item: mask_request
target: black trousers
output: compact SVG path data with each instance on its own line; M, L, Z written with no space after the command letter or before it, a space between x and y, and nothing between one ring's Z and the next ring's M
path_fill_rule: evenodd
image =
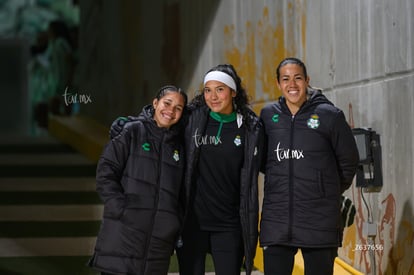
M293 270L295 254L296 254L299 248L298 247L278 246L269 246L264 249L264 275L291 275ZM330 248L300 248L304 261L305 275L332 275L335 257L337 256L337 247Z
M202 231L195 220L190 220L186 225L182 237L183 243L182 247L176 249L178 259L180 275L205 275L205 261L207 253L211 253L213 260L216 275L240 275L244 252L243 251L243 242L240 230L232 231Z

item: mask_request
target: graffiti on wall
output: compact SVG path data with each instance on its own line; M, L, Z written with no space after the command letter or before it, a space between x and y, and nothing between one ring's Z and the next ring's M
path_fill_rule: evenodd
M384 274L405 274L409 275L414 274L414 220L413 207L409 201L406 201L403 206L401 220L396 231L395 230L396 236L395 234L396 239L394 245L390 249L388 256L388 261ZM383 236L387 239L387 234Z
M353 266L368 273L372 272L372 258L369 253L375 253L375 266L377 274L381 275L390 274L414 274L414 232L412 208L408 202L404 208L400 223L398 226L396 217L397 213L397 205L393 194L388 194L381 202L380 210L378 214L377 233L375 240L376 243L373 250L369 249L355 249L358 247L371 247L363 231L363 225L367 220L364 210L364 206L359 188L353 186L352 189L353 200L357 208L357 212L354 225L346 229L344 233L343 247L340 250L340 256Z

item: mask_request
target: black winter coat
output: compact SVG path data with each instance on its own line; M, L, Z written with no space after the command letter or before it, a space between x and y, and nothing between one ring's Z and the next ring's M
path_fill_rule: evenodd
M354 137L342 111L335 107L319 90L309 90L310 97L295 116L291 114L283 97L277 102L262 109L261 114L261 119L264 126L267 139L267 155L265 173L264 196L261 220L260 235L260 246L281 245L300 247L337 247L341 245L342 235L342 229L340 225L340 196L352 183L358 163L358 152Z
M258 175L260 168L260 160L262 156L264 138L263 129L257 116L251 111L244 119L242 126L245 130L245 143L244 162L240 172L240 218L244 247L246 274L250 275L253 267L253 261L255 256L258 238L258 216L259 212L258 193ZM198 158L200 151L200 147L197 147L194 140L195 131L204 132L206 127L209 114L209 110L207 106L202 106L191 110L185 130L185 142L187 161L187 165L185 175L185 181L187 204L191 201L190 196L193 196L192 189L197 180L196 178L198 169ZM187 209L192 206L187 205Z
M104 203L104 216L97 239L94 255L88 264L100 271L116 274L167 274L171 255L173 251L180 224L181 217L178 203L184 168L184 149L182 145L182 137L178 136L178 131L158 127L152 117L151 107L147 106L140 115L138 120L125 124L121 134L111 140L107 145L100 159L97 169L97 190Z

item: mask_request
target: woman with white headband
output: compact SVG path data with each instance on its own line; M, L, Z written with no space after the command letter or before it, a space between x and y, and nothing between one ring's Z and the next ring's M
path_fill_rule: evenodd
M223 64L215 67L208 71L204 78L204 88L201 94L195 97L189 105L189 115L185 131L185 140L187 163L185 180L186 210L184 225L177 250L180 271L180 275L200 275L205 274L205 260L207 252L212 255L216 275L233 275L240 274L243 263L247 275L251 273L256 249L258 234L258 176L262 151L263 137L262 128L258 118L248 105L248 97L245 90L241 85L241 80L237 73L232 65Z

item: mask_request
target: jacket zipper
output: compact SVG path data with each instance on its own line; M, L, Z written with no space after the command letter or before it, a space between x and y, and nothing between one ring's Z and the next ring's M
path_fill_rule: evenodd
M294 201L293 203L294 197L294 172L293 174L294 168L294 163L293 159L289 156L289 212L288 233L288 241L290 242L292 239L292 229L293 221ZM291 118L290 139L290 144L289 148L291 152L293 148L294 130L294 126L296 117L298 114L303 112L303 110L307 108L309 104L309 101L306 101L294 115L292 113Z
M163 150L162 146L164 141L165 132L163 131L162 133L159 151L158 163L157 186L154 203L154 208L152 214L151 223L151 228L148 233L146 242L145 247L145 255L143 260L144 264L142 272L142 274L145 274L147 264L148 254L148 249L150 245L151 241L151 237L152 237L155 220L155 216L157 212L157 208L159 200L160 184L161 166L162 154Z
M293 160L290 156L289 159L289 213L288 234L288 241L290 242L292 238L292 234L293 214L294 207L293 203L294 195L293 197L294 192L294 188L293 183L294 183L293 176ZM291 119L290 140L290 150L288 151L291 151L293 147L293 142L294 134L293 134L295 119L295 115L292 115Z
M250 244L248 240L249 232L248 211L247 211L247 215L245 218L240 208L239 213L241 222L242 238L243 246L245 246L245 257L246 255L250 250ZM249 147L249 137L247 127L245 127L245 150L244 155L245 153L245 158L243 163L243 167L245 167L246 159L246 155L249 159L250 158L254 155L249 152L250 145ZM244 197L245 201L244 203L245 207L244 209L247 210L250 198L250 188L247 188L247 191ZM244 192L241 187L239 192L243 193ZM248 163L253 163L251 159ZM246 188L246 185L242 187ZM240 182L244 181L242 180L242 178ZM247 181L250 182L250 179ZM244 227L243 225L244 222Z

